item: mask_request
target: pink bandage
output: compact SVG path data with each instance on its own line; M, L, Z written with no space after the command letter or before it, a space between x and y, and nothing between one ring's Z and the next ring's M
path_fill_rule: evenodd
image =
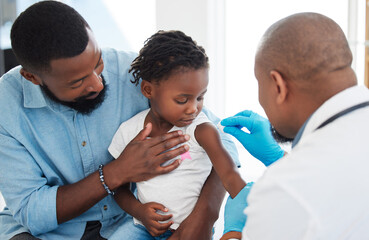
M192 160L191 156L190 156L189 152L186 152L180 155L182 160L182 161L186 159Z

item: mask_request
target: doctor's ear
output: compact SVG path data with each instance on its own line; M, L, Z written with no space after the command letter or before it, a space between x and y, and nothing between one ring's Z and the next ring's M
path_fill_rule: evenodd
M21 68L20 73L24 78L36 85L42 85L42 82L40 77L35 74L32 73L28 71L23 68Z
M270 76L273 81L274 81L275 87L276 92L277 96L276 100L278 104L280 104L284 102L286 100L288 92L288 86L286 80L285 80L280 72L273 70L270 72Z
M144 80L142 80L141 85L141 91L144 96L149 99L151 99L151 98L153 94L153 84L151 82Z

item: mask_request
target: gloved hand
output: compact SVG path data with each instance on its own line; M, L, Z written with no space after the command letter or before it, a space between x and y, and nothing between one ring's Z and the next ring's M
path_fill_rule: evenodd
M244 111L239 113L234 116L225 119L221 121L221 125L225 126L223 131L230 134L236 138L245 148L248 152L256 158L260 160L265 166L268 166L274 162L284 156L284 151L273 138L270 129L270 124L268 120L253 112L249 110ZM242 127L246 127L250 133L247 133L241 130Z
M251 188L254 182L250 182L240 191L234 199L232 199L230 195L228 198L225 206L224 217L224 230L223 234L224 234L231 231L240 232L241 232L245 225L247 217L244 213L244 210L247 206L247 197Z

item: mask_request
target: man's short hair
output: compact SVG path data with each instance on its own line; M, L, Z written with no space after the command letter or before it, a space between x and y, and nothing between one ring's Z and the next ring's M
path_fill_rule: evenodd
M82 53L85 49L89 40L88 34L86 28L90 28L88 24L85 20L78 12L68 5L55 1L43 1L32 5L18 16L13 25L11 31L11 42L14 53L18 61L26 70L36 72L44 72L50 70L50 61L56 59L73 57Z

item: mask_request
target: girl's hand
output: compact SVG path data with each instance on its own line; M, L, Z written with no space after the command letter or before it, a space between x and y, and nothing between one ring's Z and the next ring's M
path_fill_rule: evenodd
M161 204L153 202L148 202L150 203L142 204L142 205L138 213L139 217L138 219L141 221L146 228L149 233L153 236L159 236L167 231L169 228L173 223L173 221L162 223L162 221L167 221L172 218L172 214L164 215L163 215L157 212L160 211L165 212L169 212L167 208Z

